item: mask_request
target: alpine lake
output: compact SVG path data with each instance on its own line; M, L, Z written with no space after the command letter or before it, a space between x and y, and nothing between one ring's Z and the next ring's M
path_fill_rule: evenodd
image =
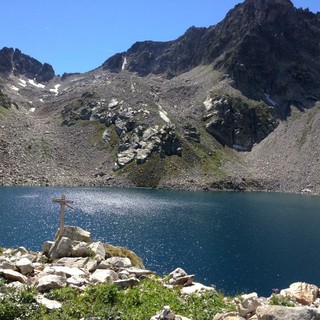
M59 225L59 206L51 200L65 194L68 199L74 201L73 208L66 208L66 224L79 226L91 232L92 239L126 247L142 257L146 268L156 271L160 275L168 274L176 268L181 267L189 274L196 274L195 281L208 285L214 285L218 290L231 295L242 293L256 292L263 296L270 296L273 288L285 289L293 282L301 281L320 285L320 197L316 196L275 193L196 192L164 190L103 188L4 187L0 187L0 247L13 247L25 246L28 250L41 251L43 242L53 239Z

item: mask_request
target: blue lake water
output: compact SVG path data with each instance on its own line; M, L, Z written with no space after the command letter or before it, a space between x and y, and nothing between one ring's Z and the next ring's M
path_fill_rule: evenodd
M257 291L260 295L269 296L272 292L272 288L285 288L294 281L303 281L320 285L320 257L319 253L320 235L320 197L274 193L189 192L179 191L106 188L54 188L20 187L0 187L0 246L5 247L25 246L29 250L40 251L44 241L53 239L59 223L59 205L52 203L52 197L59 197L64 192L74 203L74 210L66 209L66 224L79 226L91 232L93 238L110 244L124 246L134 251L143 258L145 266L161 274L167 274L177 267L181 267L191 274L196 274L196 280L208 285L214 284L218 289L228 294Z

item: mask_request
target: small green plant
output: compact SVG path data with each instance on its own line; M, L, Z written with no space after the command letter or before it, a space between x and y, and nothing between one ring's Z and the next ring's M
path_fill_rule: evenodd
M133 266L140 268L144 268L144 266L141 258L133 252L130 250L126 248L118 246L113 246L108 244L104 244L105 253L111 257L117 256L120 257L124 257L129 258Z
M64 288L53 290L46 294L46 296L48 299L55 300L61 302L71 301L73 299L78 295L78 291L75 289L70 287L66 287Z
M293 307L295 306L290 297L289 296L285 296L275 293L273 293L270 298L270 304L273 305L284 306L289 307Z

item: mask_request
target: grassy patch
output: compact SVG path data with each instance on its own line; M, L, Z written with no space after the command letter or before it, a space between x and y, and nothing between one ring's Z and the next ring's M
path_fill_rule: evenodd
M5 116L6 116L6 115L9 111L9 110L1 106L0 107L0 118L1 118Z
M40 145L41 151L44 156L49 159L52 159L52 155L51 146L49 141L43 138L40 141Z
M295 305L291 300L289 296L283 296L279 294L273 293L271 297L270 298L270 304L273 305L283 306L290 307L294 307Z
M214 292L210 292L206 293L201 296L195 295L191 295L185 299L181 299L178 289L174 290L165 288L156 277L142 280L138 286L125 290L120 290L115 285L109 284L102 284L89 287L80 295L73 291L66 288L57 290L50 294L50 297L55 297L60 301L62 296L67 298L64 301L63 308L46 315L44 319L50 320L69 319L95 319L148 320L165 306L169 305L174 313L198 320L205 320L212 319L216 313L223 311L229 311L234 310L234 305L225 301L223 296ZM31 319L39 319L36 313Z
M126 248L117 246L113 246L108 244L104 244L104 248L107 254L111 257L116 256L121 257L125 257L129 258L133 266L141 268L144 268L144 266L141 258L138 256L133 252Z
M158 185L160 180L163 176L164 168L164 161L160 158L158 154L152 154L150 158L143 164L138 165L135 161L132 162L121 170L117 171L121 174L127 174L129 180L131 181L138 187L156 188Z

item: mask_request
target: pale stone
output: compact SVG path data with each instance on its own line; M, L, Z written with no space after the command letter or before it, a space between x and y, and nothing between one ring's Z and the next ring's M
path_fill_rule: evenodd
M96 255L98 255L102 257L103 258L104 258L106 253L105 250L105 249L102 243L100 242L93 242L95 243L91 243L89 247L90 247L91 251Z
M130 275L130 274L127 270L123 270L119 272L118 271L118 275L120 279L128 279Z
M115 267L120 267L127 268L132 266L131 260L129 258L119 257L113 257L106 259L106 263Z
M170 284L177 285L187 286L192 284L194 280L195 276L196 275L188 275L183 269L179 268L177 268L169 274L170 277L169 282Z
M34 269L33 264L28 258L23 258L16 262L16 266L20 272L24 275L32 273Z
M263 303L263 299L259 299L257 293L253 292L255 293L246 294L242 295L241 298L241 305L238 305L238 309L240 316L245 317L249 314L254 312L257 308L257 307L262 305Z
M266 306L261 306L256 309L256 313L258 320L320 320L320 312L317 308L301 307L295 307L273 306L270 305Z
M80 242L72 248L72 253L71 253L73 257L86 257L90 256L92 251L86 242Z
M92 272L96 270L98 266L98 261L94 260L89 260L84 267L88 272Z
M101 269L97 269L92 275L91 273L89 280L94 283L112 283L118 279L117 273L112 270Z
M184 295L188 295L198 293L196 294L201 294L202 292L209 291L214 291L216 290L212 287L205 286L199 283L194 283L190 286L184 287L181 289L181 294Z
M52 310L60 309L62 306L63 305L59 302L54 300L50 300L44 297L44 296L40 294L36 296L36 301L39 305L40 304L44 305L47 309Z
M50 300L46 298L41 294L38 294L36 297L36 301L40 304L44 305L47 309L52 310L60 309L62 307L62 303L59 302L54 300Z
M75 226L65 226L63 231L62 236L63 237L69 238L70 240L83 242L90 243L91 243L91 236L90 232L86 231L79 227Z
M71 286L81 287L82 286L88 284L88 282L85 278L78 276L73 276L67 279L67 284Z
M242 320L243 318L239 316L240 315L236 312L228 312L226 313L219 313L214 316L213 320Z
M57 261L56 260L56 265L60 265L64 266L80 268L85 268L85 267L90 260L89 257L66 257L62 258Z
M13 250L12 255L19 255L21 256L28 253L27 249L26 248L21 246L21 247L18 248Z
M151 271L151 270L135 268L136 267L133 267L125 269L128 273L136 275L137 277L153 274L155 274L155 272Z
M48 291L52 289L57 289L65 287L67 282L67 278L62 276L56 275L45 275L39 279L37 285L36 284L36 289L41 292L45 292Z
M169 274L170 278L174 279L175 280L181 277L187 276L187 273L181 268L177 268Z
M7 269L16 270L16 268L15 264L10 261L6 260L5 260L1 262L0 265L0 269Z
M9 269L0 269L0 276L7 280L14 281L18 281L22 283L26 283L27 281L27 277L16 271Z
M57 259L59 258L71 256L72 252L73 244L72 240L66 237L62 237L54 243L49 252L49 256L53 259Z
M297 282L292 284L291 284L289 288L287 289L281 290L280 294L286 296L287 296L295 298L298 303L305 305L309 305L313 304L316 300L318 295L319 290L317 286L315 285L302 282Z
M80 277L84 277L86 276L85 272L75 267L63 266L55 265L53 266L49 266L44 269L44 273L60 275L61 276L65 276L68 278L74 276Z
M43 244L42 251L44 254L48 254L51 248L54 244L54 241L47 241Z
M242 320L245 318L240 317L238 313L236 312L229 312L227 313L219 313L214 316L213 320Z
M114 283L115 284L124 289L131 287L135 285L137 285L141 282L137 279L135 278L132 278L128 279L123 279L115 280Z

